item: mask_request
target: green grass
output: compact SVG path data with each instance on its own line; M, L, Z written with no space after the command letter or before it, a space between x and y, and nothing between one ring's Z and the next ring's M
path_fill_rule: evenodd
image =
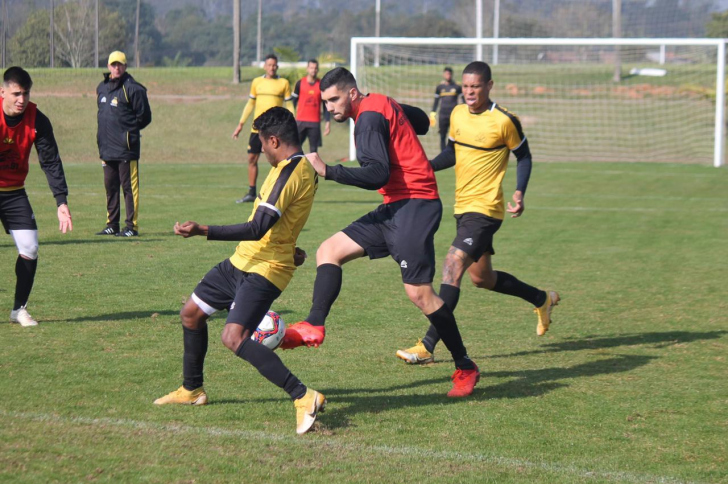
M393 356L397 349L409 346L426 330L426 320L406 298L393 260L356 260L345 267L343 291L330 316L326 343L320 348L278 353L293 372L330 401L313 434L296 437L294 409L285 394L224 348L218 339L225 316L213 317L205 384L212 404L201 408L155 408L150 402L180 385L182 340L177 313L203 274L233 252L235 244L173 237L173 222L189 219L220 225L247 220L250 207L232 203L244 191L244 140L229 140L243 104L229 99L156 99L153 125L144 132L141 177L140 239L112 240L93 236L105 223L104 183L96 155L94 97L60 97L43 90L36 76L35 99L53 121L69 180L74 232L59 234L53 200L35 160L26 185L40 226L40 263L29 309L42 325L31 329L1 323L3 399L0 408L0 482L56 482L406 482L426 480L433 482L728 482L726 350L728 339L725 262L728 258L728 171L693 165L604 163L536 163L522 219L506 220L495 241L495 266L539 287L559 289L564 302L556 308L552 329L542 339L535 336L535 316L525 302L464 285L457 315L465 343L484 374L472 398L455 401L445 398L453 365L443 348L437 348L438 363L423 367L405 366ZM379 203L378 194L322 181L311 218L298 241L312 255L323 240ZM312 256L273 307L290 323L308 313L315 272ZM452 170L438 174L446 214L435 239L439 267L454 234ZM15 249L11 237L0 237L0 308L9 311L13 296ZM337 125L320 153L329 162L347 155L347 127ZM189 79L146 70L171 90L190 96L198 91L178 85ZM515 182L512 167L505 181L507 195Z

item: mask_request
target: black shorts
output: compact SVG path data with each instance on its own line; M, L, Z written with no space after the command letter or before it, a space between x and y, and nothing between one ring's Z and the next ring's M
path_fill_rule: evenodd
M0 220L6 233L12 230L37 230L36 220L25 189L9 191L0 191Z
M300 145L303 145L305 140L308 138L310 152L317 152L317 150L322 144L322 136L320 123L297 121Z
M439 226L442 213L442 205L439 199L432 200L418 199L407 199L388 204L382 204L373 211L358 219L343 230L345 234L363 248L371 259L383 258L389 255L400 265L403 283L410 284L431 283L434 277L435 265L434 235Z
M465 213L455 216L457 223L457 233L455 238L452 243L452 246L463 251L475 261L479 260L483 254L488 253L492 255L495 254L493 243L494 234L498 231L503 221L489 217L479 213Z
M247 153L252 154L260 154L262 151L262 144L259 137L258 133L251 133L249 139L248 147L247 149Z
M195 289L192 297L199 307L209 315L218 310L227 309L229 312L226 323L240 324L253 332L282 291L267 279L259 274L243 272L235 267L228 258L210 270L203 278Z

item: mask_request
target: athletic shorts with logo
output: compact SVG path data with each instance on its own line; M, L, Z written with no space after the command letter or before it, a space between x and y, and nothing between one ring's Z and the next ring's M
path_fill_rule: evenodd
M434 236L439 226L442 214L442 205L439 199L432 200L420 199L407 199L387 204L382 204L373 211L356 220L343 230L346 235L363 248L371 260L391 256L400 266L403 283L410 284L431 283L434 277L435 264Z
M9 234L11 230L37 230L36 220L25 189L5 191L0 191L0 220L6 233Z
M226 323L240 324L251 331L255 330L273 303L281 294L281 290L264 277L258 274L241 271L234 266L228 258L211 269L203 278L194 290L192 298L199 307L209 315L219 310L227 309L229 311Z
M495 234L500 228L502 221L479 213L469 213L455 215L457 223L457 234L451 245L463 251L475 261L479 260L484 253L495 254L493 246L493 239Z
M247 153L252 154L260 154L262 151L262 143L260 140L258 133L251 133L249 139Z
M300 144L303 145L306 139L309 139L310 152L317 152L318 148L322 146L322 136L320 123L316 122L297 121L297 124Z

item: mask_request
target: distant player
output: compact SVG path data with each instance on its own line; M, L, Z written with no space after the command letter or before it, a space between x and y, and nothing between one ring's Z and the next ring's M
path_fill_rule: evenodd
M552 308L560 301L559 294L553 291L543 291L524 283L508 273L493 270L491 256L496 253L493 248L493 237L500 227L506 211L519 218L525 208L523 200L531 173L532 159L529 146L518 118L488 98L493 85L490 68L485 62L473 62L464 69L462 78L465 104L453 108L450 125L450 141L446 149L431 162L435 171L455 166L456 183L455 216L457 223L457 234L448 252L444 265L440 296L454 312L459 299L461 280L467 270L475 287L522 298L533 305L538 316L537 335L542 336L549 328ZM431 325L425 337L413 347L396 352L399 358L414 364L432 362L434 349L440 338L437 329ZM517 180L516 189L512 197L514 206L509 201L507 211L504 206L502 183L511 150L517 157Z
M280 107L284 106L294 114L291 91L288 79L277 77L278 63L277 57L273 54L268 54L265 59L264 67L265 73L262 77L255 78L252 82L248 99L239 122L232 135L232 139L237 139L248 117L253 114L253 120L272 107ZM249 191L245 196L235 202L237 203L255 202L258 170L257 164L262 148L256 129L252 127L247 151L248 155L248 169Z
M0 133L2 141L0 145L0 220L6 232L12 236L19 254L15 266L16 282L14 303L10 316L10 323L18 323L24 327L37 326L37 322L29 313L26 308L33 285L37 267L38 249L38 230L34 214L24 187L29 168L30 149L35 145L39 161L57 205L57 216L62 234L72 230L72 221L67 202L68 189L61 160L50 120L29 99L33 82L29 74L21 67L10 67L4 73L0 92L3 114L0 118Z
M442 152L446 148L450 122L450 116L455 106L460 103L462 95L462 87L452 80L453 76L453 71L450 67L446 67L443 71L443 80L437 86L435 90L434 102L430 116L431 127L435 125L437 119L439 125L440 143L440 149ZM437 115L438 104L440 104L439 118Z
M307 64L307 76L297 82L293 92L293 103L296 108L296 117L301 145L308 138L309 142L309 152L316 152L322 144L321 129L321 122L322 112L325 123L324 135L328 136L330 132L330 116L321 99L320 80L317 76L319 69L319 62L315 59L310 59Z
M316 173L303 156L293 115L283 108L273 107L254 120L254 125L266 156L272 167L253 206L253 211L247 223L222 226L204 226L191 221L175 224L175 233L184 237L203 235L209 240L241 241L233 255L210 270L198 285L180 313L184 332L183 383L180 388L154 401L156 405L174 404L205 405L208 397L203 387L203 367L208 345L207 320L214 312L225 309L229 311L222 337L223 344L240 358L250 363L267 379L288 393L293 400L297 413L297 433L302 434L309 430L325 403L324 395L308 388L290 372L273 350L250 338L272 303L287 286L297 266L304 262L306 253L295 247L296 240L310 214L318 181Z
M373 190L377 188L384 198L384 203L323 242L317 252L317 274L314 286L312 307L306 320L288 327L282 346L290 349L301 345L318 346L324 341L326 318L341 289L342 281L342 264L365 256L374 259L390 256L399 264L406 294L438 330L456 365L450 397L464 397L471 394L480 374L477 366L468 356L451 310L436 294L432 286L435 270L434 235L440 223L442 208L433 171L412 125L398 103L389 97L379 94L362 94L358 89L354 76L345 68L335 68L324 76L321 82L322 97L337 123L355 119L354 135L360 168L326 165L316 153L307 156L319 175L342 184Z

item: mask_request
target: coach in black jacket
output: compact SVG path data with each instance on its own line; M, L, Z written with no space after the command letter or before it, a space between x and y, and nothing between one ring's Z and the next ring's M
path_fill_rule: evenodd
M110 54L108 61L109 73L104 74L104 79L97 88L98 121L97 142L104 171L104 180L107 198L107 227L95 235L112 235L126 237L138 236L139 183L138 162L140 155L140 131L151 123L152 116L145 87L135 81L133 77L126 72L126 57L123 52L115 51ZM126 228L120 231L120 185L123 189L126 211Z

